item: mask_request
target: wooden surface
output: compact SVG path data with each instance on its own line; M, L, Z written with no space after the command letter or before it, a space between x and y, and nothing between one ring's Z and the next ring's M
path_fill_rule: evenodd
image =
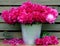
M0 42L0 46L11 46L13 45L6 44L2 44L4 43ZM19 46L44 46L42 45L16 45ZM60 43L56 45L47 45L50 46L60 46Z

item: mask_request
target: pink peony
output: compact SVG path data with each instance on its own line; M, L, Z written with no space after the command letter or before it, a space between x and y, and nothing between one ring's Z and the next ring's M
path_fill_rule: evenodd
M17 19L18 19L19 22L22 23L26 24L27 23L31 24L33 22L32 18L32 14L28 13L28 14L24 12L20 14Z
M57 45L59 42L56 36L46 36L42 38L37 38L35 42L36 45L45 45L43 46L47 45L45 46L50 45Z
M53 36L49 36L51 37L51 40L52 44L58 44L59 42L57 38L58 37Z
M24 44L24 41L22 39L14 38L13 39L7 40L6 39L2 42L5 44L9 44L14 45Z
M6 10L5 9L2 13L2 16L5 22L7 22L9 24L13 24L13 22L10 18L9 20L9 12Z
M45 36L43 39L43 45L46 45L51 44L51 38L49 36Z
M51 14L48 14L46 20L46 21L50 23L54 23L56 18Z
M9 12L9 19L13 21L13 23L17 22L17 18L19 14L18 15L18 10L15 8L11 8Z
M47 6L43 6L43 5L30 2L24 2L22 5L16 8L12 8L8 11L4 11L2 12L2 16L5 21L10 24L13 24L17 22L25 24L31 24L35 22L36 24L36 22L40 23L44 23L49 22L50 23L54 23L56 19L58 16L58 11L57 10Z
M39 39L36 39L35 43L37 44L35 45L43 45L43 39L39 38L41 39L37 38Z

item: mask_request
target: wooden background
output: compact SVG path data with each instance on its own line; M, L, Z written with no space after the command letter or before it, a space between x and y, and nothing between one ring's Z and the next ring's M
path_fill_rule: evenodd
M43 24L42 27L42 31L46 31L50 33L50 35L54 35L58 37L59 39L60 37L60 0L32 0L30 1L35 2L45 5L53 7L51 8L56 8L58 10L59 14L59 16L54 24ZM1 40L5 38L4 34L3 36L4 32L5 31L10 32L10 36L11 35L14 37L22 38L22 35L20 30L21 30L20 26L17 25L19 24L14 25L10 25L5 23L3 19L1 17L0 15L0 37ZM25 0L0 0L0 14L1 16L1 14L4 9L7 10L8 10L12 7L17 7L23 3L21 2L27 1Z

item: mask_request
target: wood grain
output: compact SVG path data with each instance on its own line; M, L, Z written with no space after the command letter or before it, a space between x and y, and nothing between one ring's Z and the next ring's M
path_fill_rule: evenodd
M10 34L7 34L8 36L11 35L13 39L14 38L22 38L22 36L21 32L10 32ZM5 37L4 34L4 32L0 32L0 40L7 38L9 39L9 37ZM8 31L8 33L9 33L9 32Z
M21 30L21 26L17 25L11 25L4 23L0 23L0 30L8 30L6 31L10 30L14 31L17 30ZM43 24L42 26L42 30L52 30L50 31L54 30L58 30L56 31L60 30L60 24Z
M42 0L44 1L40 0L30 0L35 3L36 3L36 2L41 4L48 5L60 5L60 0ZM18 5L23 4L21 3L27 0L25 0L0 0L0 5Z
M5 23L0 23L0 30L21 30L21 26L20 28L19 24L14 25L10 25Z
M60 30L60 24L43 24L42 26L42 30L52 30L50 31L55 30Z

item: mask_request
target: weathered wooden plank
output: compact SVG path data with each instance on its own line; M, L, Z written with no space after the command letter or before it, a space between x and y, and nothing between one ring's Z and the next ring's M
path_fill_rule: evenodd
M35 2L46 5L60 5L60 0L42 0L44 1L40 0L30 0L35 3ZM23 2L27 0L0 0L0 5L19 5Z
M10 35L14 38L22 38L22 33L20 32L10 32ZM58 38L60 38L60 32L49 32L49 36L53 35L57 37ZM0 39L3 39L7 37L3 36L3 33L5 32L0 32Z
M1 14L3 10L8 10L12 8L13 7L9 7L5 6L4 7L0 7L0 12Z
M56 22L60 22L60 14L56 20Z
M21 30L20 25L11 25L4 23L0 23L0 30L10 30L14 31L17 30ZM50 31L54 30L58 30L56 31L60 30L60 24L43 24L42 26L42 30L49 30L47 31L52 30Z
M12 36L12 38L22 38L22 36L21 32L10 32L10 36ZM3 39L7 37L3 35L4 33L5 32L0 32L0 39ZM8 36L9 36L9 35L8 34Z
M10 32L10 35L14 38L22 38L22 32ZM53 35L56 36L58 37L56 38L60 38L60 32L49 32L49 36ZM3 39L7 37L3 36L3 33L5 32L0 32L0 39ZM8 37L8 39L9 39L9 38Z
M57 9L60 14L60 7L57 8L59 9Z
M55 30L55 31L58 30L56 31L60 30L60 24L43 24L42 26L42 30L52 30L50 31Z
M13 31L17 30L21 30L20 25L18 24L14 25L10 25L5 23L0 23L0 30L15 30Z
M1 16L0 17L0 22L5 22Z

